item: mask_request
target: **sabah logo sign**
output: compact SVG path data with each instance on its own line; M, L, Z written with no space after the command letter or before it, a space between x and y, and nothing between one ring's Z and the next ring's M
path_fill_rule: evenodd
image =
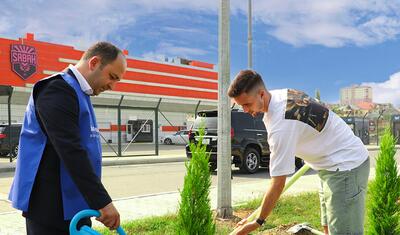
M32 46L25 45L21 44L14 44L12 45L11 46L11 62L12 70L23 79L25 80L29 78L31 76L36 73L37 67L37 58L36 49Z

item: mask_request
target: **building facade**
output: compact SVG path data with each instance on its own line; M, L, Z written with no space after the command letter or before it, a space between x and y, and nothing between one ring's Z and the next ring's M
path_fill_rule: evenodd
M107 91L98 96L91 98L94 105L100 131L106 142L115 142L118 128L117 119L117 108L119 104L124 107L134 107L134 109L122 109L121 120L122 140L129 142L135 134L134 130L140 122L141 132L148 133L153 133L153 138L148 138L145 142L154 142L154 132L158 131L159 137L188 127L193 120L195 110L217 109L218 89L218 74L213 64L198 61L184 60L177 60L173 63L150 61L138 58L130 57L128 51L124 50L124 53L127 57L127 71L124 77L115 87L113 91ZM24 38L14 39L0 38L0 85L13 87L13 92L11 100L12 122L22 122L27 103L34 84L39 80L63 70L70 64L76 64L84 52L71 46L44 42L35 40L33 34L29 33ZM0 121L5 123L8 119L7 112L7 97L0 97ZM154 126L155 111L148 109L158 107L160 112L158 127Z
M356 105L363 102L366 103L372 103L373 101L372 92L372 88L368 86L366 86L352 85L354 86L342 88L340 92L340 104L343 105Z

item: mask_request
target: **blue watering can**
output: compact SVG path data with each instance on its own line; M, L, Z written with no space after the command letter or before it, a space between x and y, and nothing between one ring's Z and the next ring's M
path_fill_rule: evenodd
M77 225L80 220L84 218L91 217L98 217L101 215L99 211L93 210L88 210L83 210L76 214L72 219L70 225L70 235L102 235L88 226L85 226L87 225L81 227L80 230L77 230ZM126 235L126 234L123 229L119 226L116 230L119 235Z

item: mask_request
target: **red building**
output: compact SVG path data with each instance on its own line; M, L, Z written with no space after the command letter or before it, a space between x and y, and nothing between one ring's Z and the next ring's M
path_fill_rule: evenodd
M123 79L118 83L113 91L107 91L96 97L92 97L93 104L114 106L118 104L122 95L124 94L123 105L135 107L156 107L161 97L160 111L167 113L166 117L170 116L173 126L160 119L161 125L159 129L161 132L172 131L183 128L189 124L188 114L193 114L197 105L200 101L199 109L209 109L216 108L218 95L218 76L213 64L197 61L178 59L173 63L150 61L129 56L128 51L124 50L127 57L127 71ZM61 71L69 65L77 63L83 53L72 46L36 41L33 34L29 33L24 38L14 39L0 38L0 85L10 85L15 89L12 96L13 122L22 122L23 115L33 84L41 79L57 72ZM100 128L104 132L116 130L116 113L115 109L95 108ZM145 119L145 112L138 110L127 110L123 112L122 123L127 124L130 120ZM7 120L6 108L2 107L0 116L0 120ZM115 139L112 135L109 139Z

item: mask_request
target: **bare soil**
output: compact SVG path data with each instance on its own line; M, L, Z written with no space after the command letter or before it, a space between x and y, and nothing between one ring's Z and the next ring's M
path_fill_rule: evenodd
M217 222L218 225L223 225L228 226L234 228L237 223L243 219L241 218L246 218L254 211L252 210L241 210L239 211L235 211L232 217L228 219L218 219ZM265 230L258 233L256 234L259 235L292 235L294 234L290 233L286 231L293 226L297 225L295 223L293 224L289 224L281 225L272 229ZM313 233L305 232L298 232L300 233L296 233L296 235L309 235Z

